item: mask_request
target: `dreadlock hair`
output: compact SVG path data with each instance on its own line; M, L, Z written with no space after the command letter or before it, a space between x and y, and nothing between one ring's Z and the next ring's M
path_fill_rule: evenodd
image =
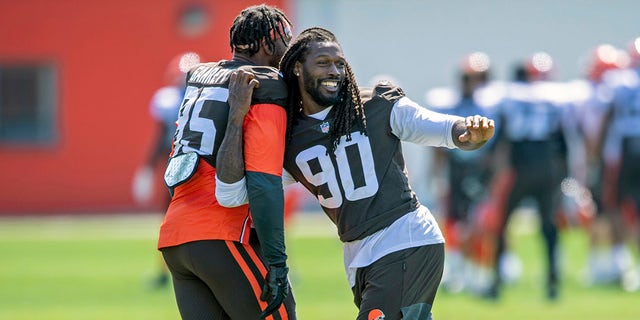
M278 8L262 4L249 7L245 9L235 18L230 30L230 46L232 52L244 53L251 56L259 51L261 42L264 39L267 45L271 50L275 50L275 44L277 40L276 34L280 37L281 41L285 41L285 31L286 24L292 25L285 14Z
M287 108L288 116L287 143L291 138L291 126L294 120L302 115L302 98L297 78L294 74L294 69L296 62L305 62L311 43L318 42L332 42L339 43L336 37L332 32L320 27L314 27L303 30L292 42L282 58L280 62L280 70L287 85L289 96L289 100ZM349 64L345 62L345 78L342 82L343 84L339 93L339 102L332 107L335 109L335 116L330 126L330 140L332 141L329 152L334 152L340 141L341 137L346 135L346 141L351 141L351 129L354 125L356 120L360 122L360 132L366 135L366 118L364 112L364 108L360 95L360 91L357 85L354 74Z

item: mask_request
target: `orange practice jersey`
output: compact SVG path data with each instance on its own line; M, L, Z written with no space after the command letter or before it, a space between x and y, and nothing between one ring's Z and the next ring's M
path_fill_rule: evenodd
M210 86L206 83L189 83L178 121L178 128L174 144L174 153L197 151L201 156L197 170L188 181L175 187L173 196L160 229L158 249L199 240L227 240L248 243L249 231L251 221L248 204L229 209L219 205L215 196L215 155L222 140L228 114L227 94L228 70L239 67L232 62L223 62L218 64L203 65L201 69L222 74L219 86ZM248 66L262 84L254 93L251 107L244 121L243 130L245 170L279 176L282 172L286 126L286 113L283 106L286 96L286 87L282 86L275 69L255 66ZM211 123L213 132L207 133L202 123ZM200 78L207 80L220 80L214 76ZM198 77L197 68L190 80ZM198 103L199 99L208 99L203 103ZM212 125L221 125L217 129Z

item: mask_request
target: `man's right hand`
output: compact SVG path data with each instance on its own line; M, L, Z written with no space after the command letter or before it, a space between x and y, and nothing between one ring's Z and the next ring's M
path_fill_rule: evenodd
M228 102L230 106L229 121L238 120L244 121L244 116L248 113L251 103L252 94L254 88L258 88L260 84L259 82L251 72L239 69L232 72L230 76L229 87L229 93Z
M261 297L261 300L270 302L261 315L261 319L264 319L268 316L277 311L289 293L290 289L288 281L288 267L284 266L281 267L271 266L267 274L266 280Z
M229 92L228 101L229 107L228 122L225 131L225 136L218 149L216 160L216 178L225 183L235 183L239 181L244 177L245 171L243 152L243 126L245 117L250 108L251 104L253 89L258 87L259 83L251 72L238 69L231 73L228 86Z

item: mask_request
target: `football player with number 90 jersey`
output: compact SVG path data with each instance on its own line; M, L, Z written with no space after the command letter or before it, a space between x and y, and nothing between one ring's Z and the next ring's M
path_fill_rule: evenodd
M285 151L283 183L287 184L298 181L317 198L326 214L337 225L340 238L344 243L344 263L359 312L357 319L431 319L431 309L442 274L444 261L444 240L436 221L427 208L421 205L409 185L401 149L401 141L408 141L427 146L439 146L472 150L481 147L494 133L494 122L485 117L475 116L464 118L436 113L421 107L406 97L401 89L387 82L380 83L372 89L360 91L336 37L328 30L316 27L305 30L294 40L281 60L280 69L289 91L288 116L290 120Z
M408 99L401 89L386 81L381 82L372 89L360 91L335 36L327 29L311 28L302 32L293 42L283 57L279 66L289 90L289 117L291 121L285 154L283 182L299 181L317 198L328 217L336 224L343 245L345 267L359 312L358 319L370 319L374 317L389 319L431 319L431 309L442 274L444 259L444 239L434 218L426 207L422 206L409 185L401 147L401 140L427 146L437 146L470 150L480 148L494 133L494 122L485 117L475 116L464 118L431 112Z

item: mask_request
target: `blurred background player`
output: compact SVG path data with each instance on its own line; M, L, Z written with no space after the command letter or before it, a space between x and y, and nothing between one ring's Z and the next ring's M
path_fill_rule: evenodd
M562 90L560 84L548 81L554 69L553 61L548 53L538 52L516 66L514 83L509 84L507 95L501 106L501 114L503 126L499 131L499 143L505 146L510 166L514 176L513 184L509 191L505 209L498 227L498 236L494 264L494 280L487 294L488 298L498 298L505 264L502 260L506 247L507 235L506 231L509 219L516 209L524 204L523 200L534 199L540 222L545 245L546 275L546 296L550 299L557 299L559 274L557 258L558 250L558 231L555 214L560 197L560 184L566 172L566 145L564 129Z
M607 115L610 111L614 99L615 75L608 76L610 83L604 82L604 76L621 67L624 60L620 50L609 44L600 44L590 52L585 64L585 79L581 81L574 81L570 87L576 105L580 130L583 136L586 156L586 161L584 177L585 184L590 191L595 205L595 215L588 224L588 228L590 240L586 276L586 281L591 285L609 284L616 283L621 280L623 266L627 265L629 260L629 252L624 243L623 228L621 217L614 208L611 198L611 190L614 184L612 166L605 166L605 158L613 158L605 155L608 151L602 148L607 134Z
M443 288L451 292L459 292L465 289L478 292L485 288L488 270L486 270L488 253L486 243L480 235L480 225L475 223L476 208L487 196L488 185L493 175L492 162L492 148L494 140L490 140L484 147L470 152L456 149L435 148L433 152L433 167L431 171L435 174L441 174L445 176L448 191L441 206L444 212L444 232L447 239L446 245L447 255L442 284ZM427 92L427 105L435 111L465 117L477 114L496 119L496 99L487 99L489 90L485 90L484 95L477 93L489 83L490 59L484 52L474 52L464 58L458 70L459 89L436 88Z
M638 215L637 211L640 206L640 71L638 64L640 53L640 38L636 38L629 47L628 53L620 50L616 59L620 68L609 70L603 74L603 82L612 90L613 98L609 110L604 118L602 144L603 176L603 185L608 186L603 190L602 197L603 209L611 219L616 232L612 249L612 260L614 264L615 278L626 291L636 291L640 286L640 280L634 266L633 256L629 245L638 243L637 235Z
M148 205L153 199L155 193L160 189L162 196L159 211L164 213L170 201L170 196L166 189L162 178L168 157L171 151L172 140L175 132L178 113L184 95L186 75L190 68L200 62L199 54L192 52L185 52L175 56L165 68L164 77L164 85L153 93L149 106L149 112L156 125L153 142L144 163L135 173L132 186L132 194L137 203L141 205ZM150 285L154 288L163 287L168 284L169 273L163 260L160 256L158 274L153 277Z

